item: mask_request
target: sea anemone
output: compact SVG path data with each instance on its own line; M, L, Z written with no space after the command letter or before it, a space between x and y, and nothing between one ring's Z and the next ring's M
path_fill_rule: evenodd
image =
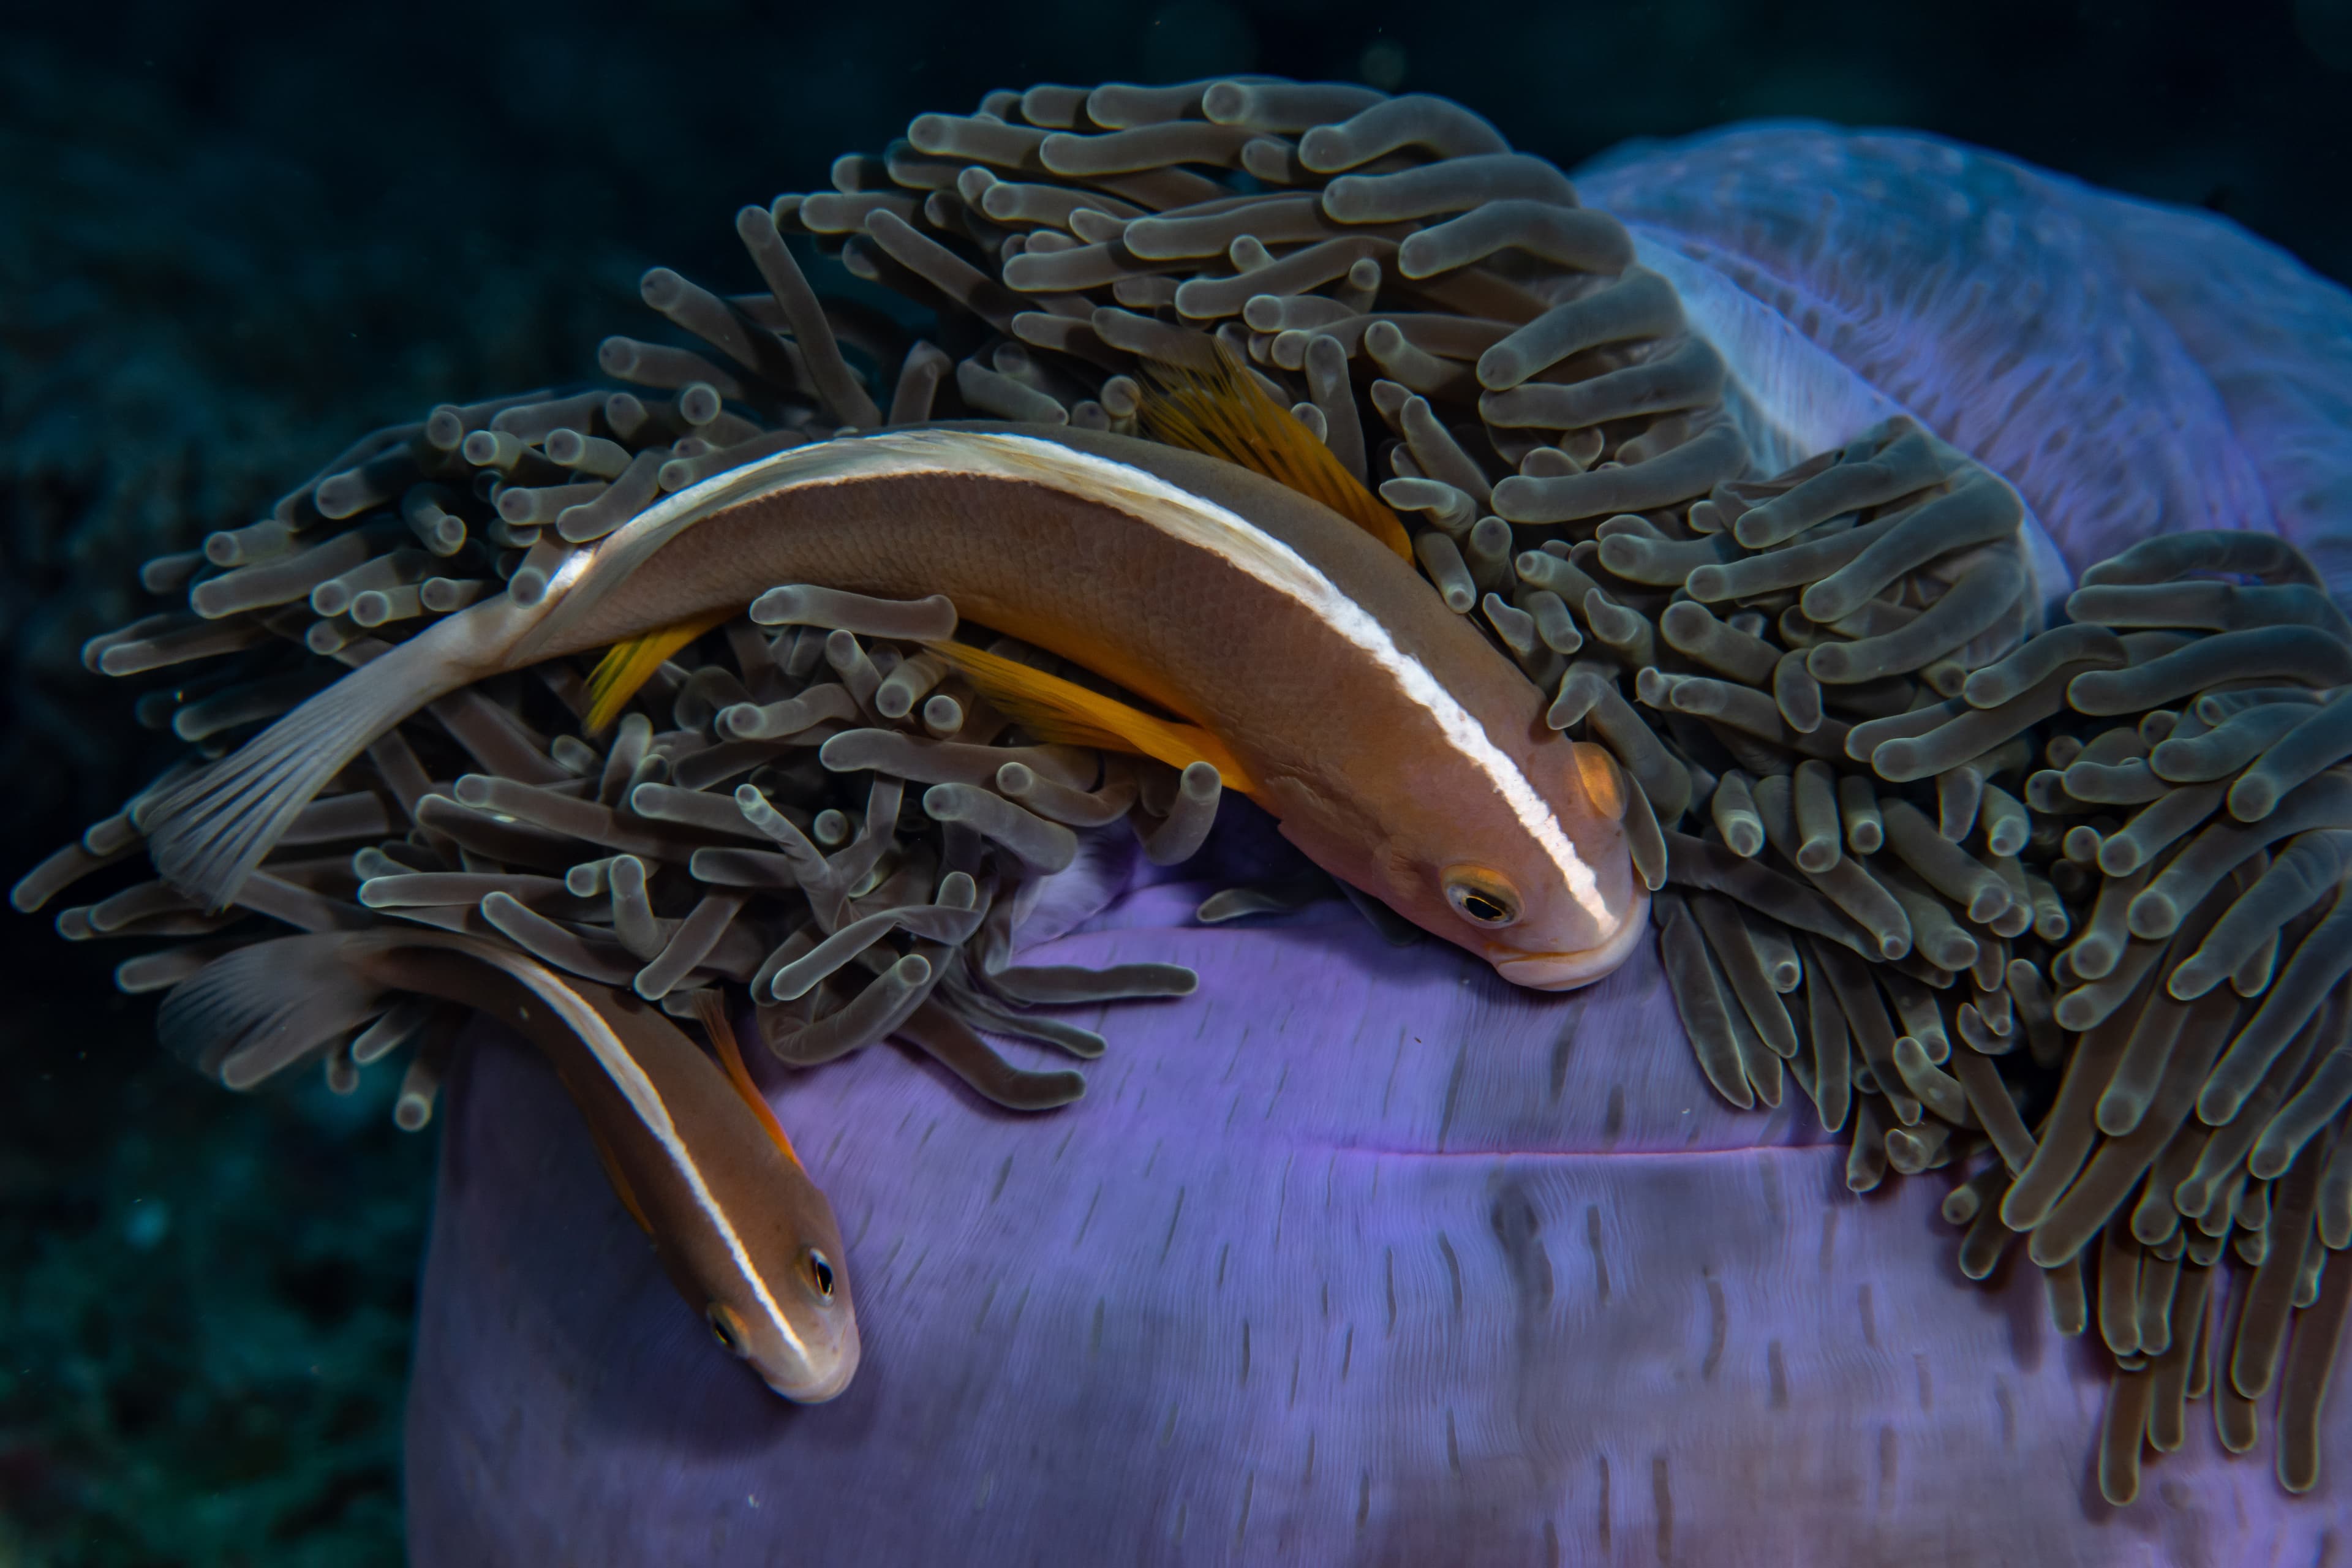
M1819 1452L1743 1426L1694 1437L1730 1344L1764 1411L1834 1396L1843 1330L1811 1362L1768 1310L1772 1248L1805 1268L1781 1182L1679 1159L1604 1203L1593 1148L1845 1142L1846 1189L1937 1170L1969 1281L2039 1269L2055 1331L2099 1345L2108 1384L2095 1485L2122 1506L2208 1396L2222 1446L2247 1451L2275 1393L2277 1478L2292 1492L2317 1482L2321 1404L2352 1280L2328 1256L2352 1244L2351 918L2333 911L2352 800L2336 689L2352 684L2352 631L2305 553L2333 562L2325 486L2257 511L2257 472L2131 474L2153 517L2068 468L2066 430L1976 421L1990 395L1911 396L1919 366L1759 258L1622 222L1458 105L1345 86L1229 81L998 93L736 223L764 291L727 297L656 268L643 295L692 345L608 338L601 366L632 385L457 406L362 439L265 518L147 573L189 604L89 644L91 668L121 675L214 660L149 703L213 757L393 646L474 604L539 602L648 507L799 447L965 417L1159 437L1302 483L1213 400L1262 398L1310 434L1368 528L1394 528L1431 590L1549 697L1542 721L1613 753L1660 943L1587 997L1538 1001L1428 952L1385 961L1306 913L1328 884L1258 844L1234 886L1191 886L1189 934L1122 845L1170 865L1212 843L1221 771L1040 742L1041 722L982 694L982 654L1126 702L1095 673L1009 637L950 650L958 606L781 584L736 617L592 670L558 659L454 692L233 845L212 837L205 772L173 774L17 885L25 909L149 839L166 875L59 915L65 934L195 937L121 967L126 990L174 987L282 924L314 932L422 921L693 1016L702 992L751 1001L772 1054L804 1073L780 1100L838 1203L877 1319L862 1441L842 1444L825 1412L713 1415L711 1486L769 1465L795 1510L864 1487L923 1429L971 1445L943 1494L1005 1497L1002 1542L1050 1539L1074 1484L1096 1548L1179 1556L1195 1509L1230 1552L1533 1548L1616 1520L1720 1542L1761 1489L1895 1492L1905 1436L1843 1401ZM473 1122L453 1138L413 1440L431 1542L469 1556L467 1490L434 1433L485 1431L467 1365L486 1289L539 1289L467 1167L491 1155ZM332 1083L415 1038L403 1123L426 1117L457 1016L396 999L362 1017L318 1007L226 1035L165 1003L166 1035L236 1088L320 1058ZM2073 1441L1973 1363L1966 1330L1913 1352L1935 1467L1976 1474L1999 1441ZM1085 1080L1007 1058L1010 1040L1105 1063L1070 1129L945 1102L866 1046L897 1037L1003 1108L1066 1106ZM1706 1082L1771 1131L1717 1136L1630 1020L1664 978ZM932 313L919 331L816 297L787 243L801 237ZM2006 165L1890 138L1874 154L1916 184L1978 191ZM577 1378L579 1342L520 1332L515 1387ZM1930 1321L1921 1268L1858 1299L1873 1358L1883 1310ZM1643 1335L1703 1300L1709 1329L1695 1371ZM939 1521L841 1511L846 1551ZM1006 1479L1019 1421L1075 1446ZM1086 919L1082 968L1015 953ZM2032 377L1999 401L2063 416L2065 389ZM1936 1388L1977 1376L1974 1415L1930 1417ZM594 1237L592 1215L535 1252L541 1270ZM223 910L187 891L255 860ZM1602 1439L1564 1401L1659 1436ZM1666 162L1603 172L1632 195ZM1175 1053L1212 1016L1224 1051ZM629 1323L579 1330L639 1355ZM1838 1265L1833 1207L1813 1267Z

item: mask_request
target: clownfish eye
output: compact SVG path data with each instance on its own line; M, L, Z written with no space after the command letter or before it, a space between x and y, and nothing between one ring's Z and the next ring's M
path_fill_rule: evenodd
M810 1284L822 1298L829 1299L834 1295L835 1275L829 1261L821 1251L811 1249L804 1257L804 1269Z
M706 1320L718 1343L730 1354L740 1357L748 1354L748 1348L735 1314L725 1304L714 1301L706 1309Z
M1515 889L1502 876L1481 868L1465 866L1449 868L1442 879L1445 894L1451 906L1466 920L1482 928L1496 929L1510 925L1520 918L1522 904Z

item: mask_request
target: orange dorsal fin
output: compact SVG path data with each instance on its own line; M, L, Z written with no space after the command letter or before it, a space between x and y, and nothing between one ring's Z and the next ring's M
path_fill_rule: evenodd
M1153 716L1126 703L1018 661L969 645L942 642L924 645L962 676L992 704L1042 742L1090 747L1146 755L1180 770L1197 760L1215 766L1225 786L1250 794L1256 784L1222 740L1204 728Z
M607 727L647 680L674 654L729 618L727 613L664 626L610 647L591 674L587 685L591 706L583 721L588 733L594 734Z
M723 1004L717 991L706 990L697 993L692 1001L697 1016L709 1035L730 1081L787 1161L798 1169L802 1163L775 1114L749 1075Z
M1206 368L1158 361L1149 363L1150 374L1139 414L1144 433L1164 444L1221 458L1262 475L1321 503L1360 526L1409 563L1413 560L1409 535L1392 510L1381 502L1312 432L1271 395L1223 342L1216 342L1213 363Z

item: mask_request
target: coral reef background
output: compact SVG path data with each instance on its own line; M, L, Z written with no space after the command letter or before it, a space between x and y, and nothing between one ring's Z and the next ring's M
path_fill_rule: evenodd
M605 331L636 327L635 276L656 259L712 282L748 282L729 220L740 203L819 185L837 153L880 147L919 111L967 109L990 87L1257 70L1447 94L1488 114L1515 143L1568 166L1622 139L1785 115L1938 131L2135 195L2216 208L2340 281L2352 279L2352 0L2246 6L1998 4L1944 13L1850 0L1425 5L1186 0L1152 8L1060 0L1015 32L945 4L822 11L698 0L657 8L591 3L553 14L421 5L390 16L156 4L12 21L0 71L0 861L9 876L116 804L171 752L76 655L84 637L143 612L137 563L251 517L361 430L463 399L582 376ZM114 995L101 956L9 915L0 1052L0 1563L361 1563L400 1559L396 1454L414 1272L429 1192L429 1139L402 1139L375 1099L335 1100L315 1086L241 1101L205 1087L152 1050L148 1004Z

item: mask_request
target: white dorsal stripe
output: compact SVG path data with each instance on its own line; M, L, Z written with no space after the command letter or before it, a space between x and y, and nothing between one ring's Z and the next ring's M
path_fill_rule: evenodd
M722 1240L731 1259L772 1325L805 1363L808 1349L788 1321L754 1267L744 1244L708 1185L653 1083L602 1016L558 976L531 960L499 946L458 936L420 932L402 935L398 945L446 947L466 953L509 973L544 1003L583 1043L679 1172L698 1208Z
M1412 702L1427 713L1448 745L1494 790L1553 864L1575 900L1593 920L1603 942L1617 929L1594 878L1541 793L1424 665L1398 647L1389 631L1295 550L1231 510L1140 468L1047 440L1003 433L920 428L832 441L780 453L703 481L656 504L595 546L593 559L567 583L561 602L530 641L542 643L576 618L669 540L702 518L764 493L811 485L923 474L987 477L1044 484L1122 511L1187 544L1203 549L1296 603L1370 658Z
M1593 920L1604 938L1615 929L1592 872L1568 838L1550 805L1517 764L1492 742L1483 727L1420 661L1398 647L1389 630L1295 550L1230 510L1183 489L1148 471L1030 437L999 436L989 438L1018 448L1037 466L1066 479L1069 488L1142 520L1174 538L1219 555L1257 581L1291 599L1365 654L1435 723L1447 743L1486 780L1550 859L1577 901Z

